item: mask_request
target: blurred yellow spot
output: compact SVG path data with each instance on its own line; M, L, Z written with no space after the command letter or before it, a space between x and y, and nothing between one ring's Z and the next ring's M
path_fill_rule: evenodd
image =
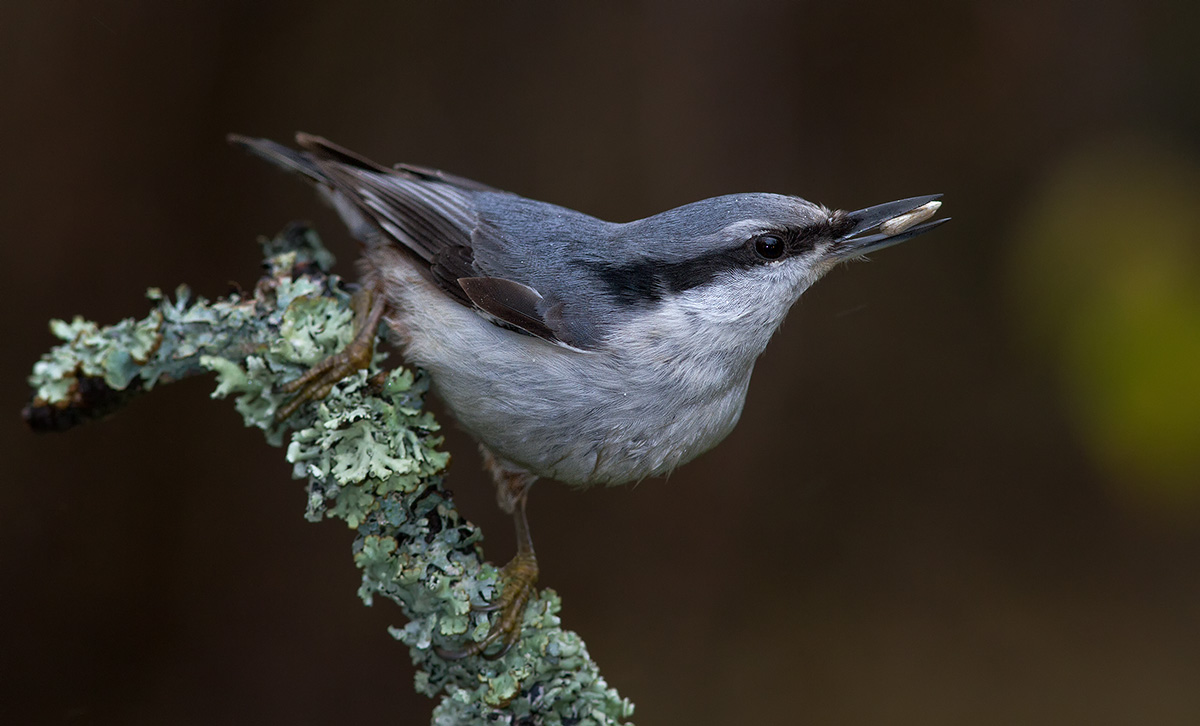
M1089 452L1129 503L1161 514L1193 516L1200 514L1200 164L1184 155L1126 139L1089 147L1049 171L1015 233L1009 279L1022 330L1033 348L1051 357L1057 366L1065 396L1064 403Z

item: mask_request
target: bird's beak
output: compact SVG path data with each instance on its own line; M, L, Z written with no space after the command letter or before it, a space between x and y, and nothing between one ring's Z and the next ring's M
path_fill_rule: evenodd
M851 226L834 240L830 253L837 261L863 255L905 241L947 222L951 218L945 218L929 221L941 206L941 194L909 198L874 206L848 213L844 218Z

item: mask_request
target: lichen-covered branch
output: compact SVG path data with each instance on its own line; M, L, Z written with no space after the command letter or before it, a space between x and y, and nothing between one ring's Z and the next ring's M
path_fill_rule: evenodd
M427 383L422 373L400 368L384 370L378 354L371 368L343 381L323 401L307 405L283 424L274 421L275 411L288 399L279 386L348 342L353 332L350 295L339 278L327 272L333 260L310 229L295 224L266 246L268 272L250 292L212 301L192 297L186 287L179 287L172 302L155 289L148 296L158 304L147 317L103 327L79 318L51 323L52 332L65 341L38 361L29 380L36 393L23 415L33 428L57 431L113 411L135 394L192 375L215 371L218 384L213 397L231 397L247 424L262 429L271 445L284 446L295 477L308 480L308 519L337 517L355 530L354 561L362 571L361 598L369 605L377 595L396 601L410 622L391 633L410 648L417 691L442 698L433 715L434 724L626 724L634 706L606 685L579 636L559 627L559 597L545 589L527 608L521 641L496 662L477 657L455 662L442 661L431 646L436 643L452 648L488 633L491 615L471 609L495 599L499 571L483 560L480 531L459 516L441 481L449 456L439 450L438 424L421 406Z

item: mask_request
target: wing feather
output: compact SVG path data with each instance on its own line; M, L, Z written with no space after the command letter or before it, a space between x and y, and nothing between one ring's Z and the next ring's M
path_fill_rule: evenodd
M493 226L482 223L472 196L479 193L506 194L474 181L429 168L400 164L390 169L315 135L297 134L297 142L308 154L293 152L266 140L235 137L234 142L332 189L336 198L350 204L387 239L404 249L423 272L452 299L477 310L494 323L579 351L560 315L545 313L562 307L546 305L542 293L521 281L488 275L475 260L476 243L484 241L487 249L501 249L509 246L503 240L486 238L498 234Z

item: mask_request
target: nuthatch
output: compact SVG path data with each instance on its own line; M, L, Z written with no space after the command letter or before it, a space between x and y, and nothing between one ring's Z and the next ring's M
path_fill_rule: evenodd
M499 642L498 658L515 642L538 573L525 516L527 488L540 476L578 486L620 484L667 473L719 443L738 422L755 362L799 295L837 264L927 232L948 219L930 220L940 206L939 195L916 197L849 212L833 211L795 196L757 193L713 197L629 223L609 223L573 210L525 198L435 170L408 165L382 166L315 136L297 134L300 152L268 140L231 136L230 141L316 184L363 246L361 265L368 297L353 344L287 387L298 396L280 412L284 418L305 400L324 395L339 378L368 362L381 319L410 362L427 370L434 389L461 426L478 439L503 507L516 518L519 552L504 570L504 590L488 609L502 611L487 637L460 650L439 650L447 658L477 655Z

